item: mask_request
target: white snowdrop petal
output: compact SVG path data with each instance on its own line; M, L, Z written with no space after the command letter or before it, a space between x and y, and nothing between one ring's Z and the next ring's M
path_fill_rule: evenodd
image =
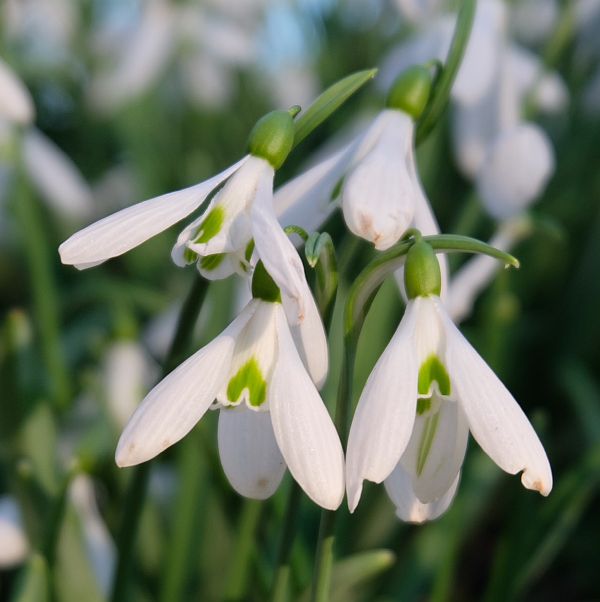
M449 507L456 493L460 477L460 472L449 489L438 499L430 503L424 503L419 500L413 490L411 477L399 463L384 483L388 495L396 507L396 514L399 519L405 522L421 524L429 520L433 520L441 516Z
M205 242L188 242L188 247L200 255L211 255L221 253L239 251L243 252L251 238L251 226L248 210L255 198L259 182L263 182L272 190L274 171L270 164L263 159L250 155L245 163L227 182L221 190L217 193L204 215L208 216L212 211L221 211L222 219L218 232ZM204 220L196 220L200 223Z
M385 250L394 244L411 224L414 215L416 194L407 163L413 140L414 124L409 116L399 111L386 111L388 127L381 135L374 147L347 175L342 188L342 208L346 224L353 233L373 243L376 249Z
M439 409L416 417L412 436L400 463L412 478L412 488L418 499L424 503L433 502L442 497L456 479L464 459L468 440L469 429L467 421L460 407L456 402L444 399L439 401ZM433 404L437 403L434 397ZM426 440L431 437L430 443Z
M276 440L292 475L309 497L316 503L326 509L336 509L341 503L344 493L344 459L342 447L336 429L316 388L305 370L294 344L283 310L279 310L276 315L279 346L279 358L272 377L269 404L272 422Z
M17 123L22 124L30 123L34 117L34 108L32 99L27 89L24 85L4 61L0 58L0 116Z
M501 134L490 149L478 175L476 183L478 192L488 212L497 219L506 219L520 213L535 200L542 192L553 173L555 164L553 148L543 129L532 123L523 123Z
M157 455L186 435L200 419L214 400L228 375L235 344L236 337L244 327L255 311L255 304L250 304L218 337L193 355L165 378L147 395L128 423L119 440L116 455L116 462L120 467L135 465L150 459Z
M521 479L526 488L536 490L547 496L552 488L552 473L545 451L532 426L514 398L486 363L472 347L452 322L440 303L438 307L445 326L447 340L446 361L452 384L453 395L461 405L467 418L471 432L478 443L499 467L511 474L523 472Z
M400 459L410 439L416 414L418 361L415 351L415 336L418 308L410 301L399 327L371 373L359 400L349 433L346 469L348 504L352 513L360 500L363 479L367 479L379 483L389 475Z
M241 167L249 157L243 159L215 176L194 186L160 196L134 205L105 218L76 233L60 245L59 252L63 263L86 267L90 264L97 264L120 255L141 244L150 238L165 230L188 215L200 206L207 196L219 183L227 178Z
M305 318L301 322L290 327L300 355L309 374L318 389L322 388L328 373L328 351L327 338L316 303L307 284L304 293Z
M218 435L219 454L224 471L233 488L241 495L255 499L267 499L276 491L286 470L286 466L274 436L269 412L259 412L248 409L243 405L237 408L221 409L219 414Z
M23 137L23 156L26 169L33 183L50 205L66 217L75 220L89 218L95 209L91 190L72 160L48 138L36 129L29 129Z
M295 248L281 227L276 217L273 206L272 179L264 177L260 180L253 205L251 209L252 230L257 253L271 277L280 289L283 295L287 296L295 308L295 323L305 320L307 291L310 295L302 262Z

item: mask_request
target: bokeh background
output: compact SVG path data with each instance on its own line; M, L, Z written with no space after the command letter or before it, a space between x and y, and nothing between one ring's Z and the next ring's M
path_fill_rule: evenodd
M378 66L381 74L297 148L277 177L281 184L347 137L383 105L386 75L421 57L416 47L443 15L451 15L460 3L413 0L3 0L0 6L0 176L0 600L44 600L25 587L47 563L54 601L97 601L109 599L120 520L131 471L116 469L113 458L116 441L129 415L157 379L183 299L196 274L175 267L169 258L177 226L117 260L84 272L60 265L57 245L80 227L135 202L195 183L237 160L244 152L248 132L263 112L296 104L306 106L325 87L352 71ZM549 179L519 218L526 216L528 226L513 250L522 262L521 271L499 271L466 312L462 329L515 395L540 434L555 472L555 488L547 500L522 488L518 479L503 474L471 441L457 498L442 519L420 527L400 522L382 487L369 486L355 515L341 511L334 583L332 601L599 600L600 362L600 2L593 0L510 0L502 3L507 14L504 44L518 44L535 64L534 84L551 75L550 93L536 96L533 83L522 96L521 115L542 126L554 149L555 166ZM216 451L216 417L209 413L186 439L155 460L133 561L134 600L267 600L289 481L265 504L238 497L225 480ZM455 138L466 125L455 117L463 109L455 98L418 152L420 174L443 231L490 239L498 225L479 198L476 177L462 166ZM380 290L363 331L354 382L358 393L402 315L403 305L393 281ZM304 498L297 515L299 530L292 557L292 599L307 599L320 510ZM192 351L215 336L239 310L237 283L231 280L211 284L194 331ZM375 251L350 237L337 213L324 227L334 237L341 268L341 296ZM339 302L330 335L333 366L323 395L331 408L339 376L341 334ZM20 79L32 102L15 105L5 78ZM473 76L500 78L481 65Z

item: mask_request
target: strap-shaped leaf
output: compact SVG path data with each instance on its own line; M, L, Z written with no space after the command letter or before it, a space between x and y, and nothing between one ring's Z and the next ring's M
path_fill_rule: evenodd
M376 75L378 69L371 69L354 73L338 81L328 88L321 94L317 98L295 121L295 130L294 147L296 146L324 121L338 109L343 103Z

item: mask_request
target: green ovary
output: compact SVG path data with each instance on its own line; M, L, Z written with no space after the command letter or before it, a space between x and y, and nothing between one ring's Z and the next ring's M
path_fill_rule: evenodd
M450 378L444 366L436 355L432 355L421 365L418 376L418 391L419 395L428 395L433 381L437 382L438 387L440 394L448 396L451 392Z
M245 389L248 391L250 405L254 407L259 407L265 402L266 398L267 384L262 374L257 361L251 357L238 371L230 380L227 389L227 397L230 402L236 403Z
M193 241L200 244L209 242L213 238L219 233L223 225L225 218L225 212L222 206L215 206L208 214L201 224L196 239Z

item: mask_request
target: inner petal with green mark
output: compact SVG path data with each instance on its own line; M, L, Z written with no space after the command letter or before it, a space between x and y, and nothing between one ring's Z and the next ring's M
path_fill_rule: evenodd
M214 206L200 225L193 242L198 244L207 243L221 231L225 218L225 211L223 207L219 205Z
M420 441L418 451L416 465L416 471L417 477L421 475L423 471L431 450L432 446L438 427L440 415L438 411L424 418L425 422ZM431 399L427 400L431 402Z
M246 390L246 398L250 406L257 408L261 406L266 400L267 384L256 358L252 358L244 364L230 380L227 387L227 399L232 404L236 404L243 400L242 395Z
M425 396L431 394L431 387L435 381L437 384L437 388L440 394L447 396L451 395L451 387L449 375L444 365L436 355L432 354L423 362L419 370L418 377L418 394ZM419 414L425 411L419 412L419 406L416 407Z

